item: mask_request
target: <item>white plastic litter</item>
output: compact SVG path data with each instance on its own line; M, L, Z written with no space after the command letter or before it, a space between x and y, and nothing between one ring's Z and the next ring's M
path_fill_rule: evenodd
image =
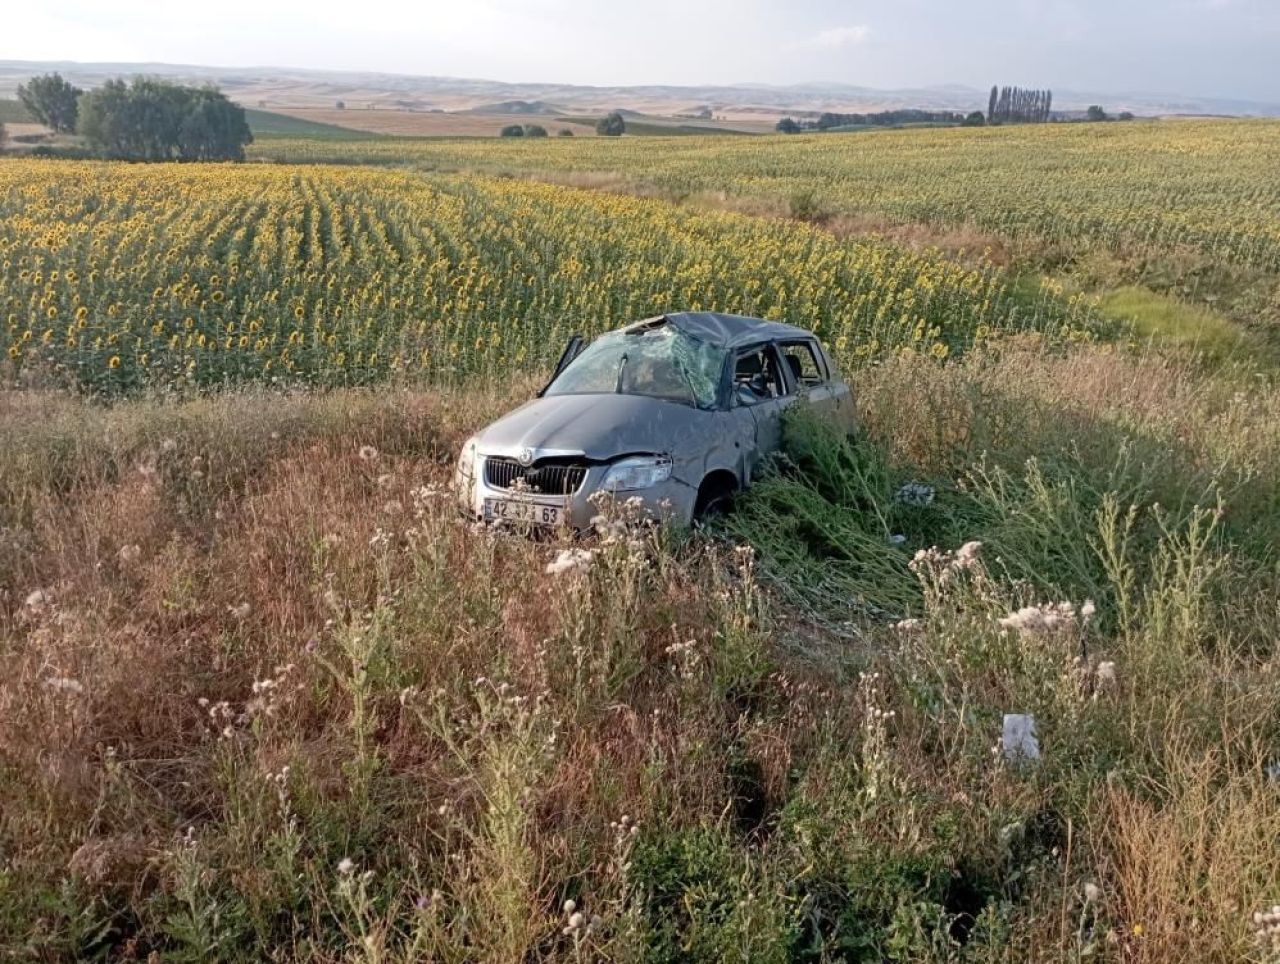
M1039 761L1041 755L1034 716L1027 714L1005 714L1003 718L1002 744L1004 757L1009 762L1017 764Z

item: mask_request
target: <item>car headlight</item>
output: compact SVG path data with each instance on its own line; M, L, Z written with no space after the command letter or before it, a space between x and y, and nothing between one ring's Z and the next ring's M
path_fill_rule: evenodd
M672 464L670 458L664 456L627 457L611 465L602 482L601 488L610 491L626 491L648 488L670 479Z

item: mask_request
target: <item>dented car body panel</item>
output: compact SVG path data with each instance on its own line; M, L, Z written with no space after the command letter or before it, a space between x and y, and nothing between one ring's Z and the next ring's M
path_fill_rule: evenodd
M457 466L462 511L477 520L586 529L598 511L592 496L603 491L622 499L638 499L652 516L685 524L707 507L710 497L747 488L763 461L780 444L782 411L802 400L852 425L853 397L816 338L804 329L758 319L708 313L682 313L647 319L601 337L584 348L572 342L549 385L536 397L469 438Z

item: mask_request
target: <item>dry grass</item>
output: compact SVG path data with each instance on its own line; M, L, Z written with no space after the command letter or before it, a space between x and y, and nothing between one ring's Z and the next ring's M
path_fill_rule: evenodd
M952 226L917 222L904 224L871 214L849 215L818 210L814 216L803 218L842 240L877 239L917 251L937 251L965 263L994 264L1009 268L1020 258L1029 257L1034 247L1044 254L1043 247L1024 241L1018 245L1016 257L1009 240L971 224ZM570 171L550 169L520 176L581 189L659 199L688 206L700 211L721 211L761 218L778 219L797 219L796 202L783 198L723 191L675 191L618 171Z
M1037 598L1005 579L998 561L931 585L919 633L861 623L862 647L796 631L799 617L757 587L749 557L711 540L659 533L602 544L586 571L548 579L542 569L563 544L495 536L458 523L446 493L453 455L464 436L528 390L247 395L101 406L39 393L0 395L0 947L17 960L144 956L342 960L795 959L825 941L847 941L883 958L920 960L1239 960L1252 951L1246 915L1280 897L1277 797L1261 773L1280 731L1275 561L1229 531L1273 527L1275 491L1249 493L1280 462L1274 389L1207 380L1183 364L1093 348L1055 359L1033 345L945 367L908 359L859 378L866 423L894 462L939 479L987 455L1013 468L1029 454L1073 464L1076 482L1134 490L1101 474L1123 437L1171 453L1151 464L1151 491L1170 504L1216 478L1229 495L1225 520L1186 511L1121 553L1083 665L1072 661L1081 637L1001 634L994 619ZM1003 710L1036 712L1047 755L1039 769L1008 768L991 752ZM1043 527L1034 538L1110 539L1103 519L1090 532ZM1094 682L1101 661L1116 665L1115 684ZM572 898L585 916L577 927L562 905Z

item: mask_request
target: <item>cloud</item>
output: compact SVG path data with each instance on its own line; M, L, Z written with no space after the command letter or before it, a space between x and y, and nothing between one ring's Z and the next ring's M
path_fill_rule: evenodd
M863 43L868 39L871 31L867 25L851 25L825 29L792 45L792 49L805 50L835 50Z

